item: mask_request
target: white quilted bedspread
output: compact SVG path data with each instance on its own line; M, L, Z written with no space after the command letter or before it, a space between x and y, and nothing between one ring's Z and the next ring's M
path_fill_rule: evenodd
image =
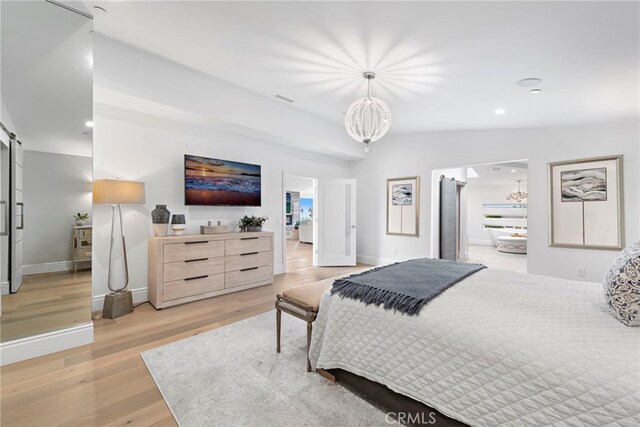
M359 302L325 293L314 328L310 356L314 367L343 369L385 385L395 391L420 401L451 417L474 426L540 426L544 425L573 426L614 425L640 427L640 328L626 327L607 313L601 284L571 281L485 269L460 282L427 304L418 316L411 317Z

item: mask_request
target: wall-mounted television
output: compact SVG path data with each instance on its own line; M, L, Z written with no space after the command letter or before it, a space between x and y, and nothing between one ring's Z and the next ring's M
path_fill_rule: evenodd
M185 175L185 205L220 206L261 206L261 166L258 165L204 157L191 155L184 155Z

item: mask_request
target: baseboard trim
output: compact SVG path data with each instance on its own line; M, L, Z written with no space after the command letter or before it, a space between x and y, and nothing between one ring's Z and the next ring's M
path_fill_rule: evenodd
M278 275L283 274L285 273L284 269L284 265L278 265L274 266L274 275Z
M4 282L0 283L0 294L4 295L8 295L10 292L10 287L9 282Z
M383 265L390 264L396 262L396 260L389 259L373 257L364 255L357 255L356 259L357 259L358 264L359 263L370 265Z
M147 287L143 287L145 288L129 289L132 293L133 303L135 304L142 303L148 301L148 291ZM92 311L102 311L103 308L105 295L101 295L99 296L94 296L92 299Z
M93 341L93 323L87 323L66 329L0 343L0 365L6 365L41 356L92 343Z
M62 261L60 262L55 262L23 265L23 269L22 271L23 275L27 275L49 273L56 272L69 271L73 270L73 261ZM86 264L89 265L88 261Z

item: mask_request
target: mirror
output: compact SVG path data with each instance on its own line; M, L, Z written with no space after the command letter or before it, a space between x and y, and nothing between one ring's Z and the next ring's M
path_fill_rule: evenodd
M48 1L1 1L0 83L2 101L0 159L0 232L0 263L1 295L0 339L4 342L69 328L91 322L91 273L92 91L93 81L92 40L93 22L88 14Z

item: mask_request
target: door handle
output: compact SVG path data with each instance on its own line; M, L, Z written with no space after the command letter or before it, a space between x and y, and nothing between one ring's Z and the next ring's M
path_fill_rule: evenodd
M2 220L3 225L2 230L0 233L0 236L7 236L8 234L8 205L7 201L1 199L0 203L3 207Z
M16 227L17 230L21 230L24 229L24 203L22 202L17 202L16 205L21 207L20 221L20 225Z
M354 229L357 227L355 225L351 225L351 228Z

